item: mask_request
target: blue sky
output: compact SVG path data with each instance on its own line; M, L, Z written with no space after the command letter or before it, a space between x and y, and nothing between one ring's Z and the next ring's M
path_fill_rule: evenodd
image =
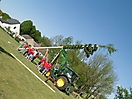
M104 45L112 43L118 51L117 52L112 54L110 58L114 61L115 71L117 74L119 79L118 84L126 88L132 87L132 62L131 60L132 54L131 52L132 46L130 42L132 42L132 0L38 0L25 0L1 0L0 5L0 9L5 12L9 14L12 18L18 19L21 23L22 22L26 20L32 20L34 24L41 33L49 38L58 35L62 35L65 37L73 36L74 41L79 40L83 42L84 43L91 43L104 44Z

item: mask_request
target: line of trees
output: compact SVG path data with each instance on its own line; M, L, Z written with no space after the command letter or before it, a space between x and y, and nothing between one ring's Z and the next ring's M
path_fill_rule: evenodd
M132 88L131 86L129 90L125 88L124 88L121 86L117 86L116 94L114 98L115 99L132 99Z

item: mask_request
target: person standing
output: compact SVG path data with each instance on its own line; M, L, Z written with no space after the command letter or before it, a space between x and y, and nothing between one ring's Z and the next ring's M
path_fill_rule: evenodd
M39 68L38 70L42 73L45 68L46 68L48 64L49 63L45 61L43 62L42 63L42 64Z
M30 47L29 49L28 47L28 52L26 56L27 59L29 59L29 56L33 54L34 54L34 49Z
M24 45L22 50L18 51L21 53L23 53L28 47L29 46L27 42L26 45Z
M39 52L37 50L37 54L36 52L31 60L32 63L34 60L35 59L39 56Z
M38 63L36 68L39 69L41 64L46 62L47 57L46 59L47 55L48 57L48 50L47 48L45 55L43 57Z
M46 75L47 72L52 68L52 64L50 63L46 63L45 67L43 68L45 68L42 73L42 75Z
M28 49L32 48L31 47L31 45L28 45L27 49L26 47L27 51L24 52L23 55L26 56L28 52Z
M38 63L36 68L39 70L40 68L40 66L43 62L43 65L46 61L46 58L44 56Z
M36 55L37 55L38 51L39 50L33 49L31 53L30 54L29 58L28 58L30 61L33 60Z

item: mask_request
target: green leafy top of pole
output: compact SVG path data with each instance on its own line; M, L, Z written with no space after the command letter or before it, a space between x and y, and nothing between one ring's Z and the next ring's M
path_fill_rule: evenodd
M115 49L113 44L110 44L106 45L99 45L100 48L103 48L108 49L109 54L113 54L112 53L117 51L117 49Z
M90 44L86 44L84 45L67 45L63 46L63 49L84 49L84 51L86 54L87 58L91 56L89 55L93 55L93 53L97 51L99 47L100 48L104 48L108 50L109 54L113 54L111 53L118 51L114 48L113 44L104 45Z

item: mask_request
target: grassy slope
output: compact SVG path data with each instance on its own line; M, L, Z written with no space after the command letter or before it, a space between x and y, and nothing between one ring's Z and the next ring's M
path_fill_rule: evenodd
M46 78L39 74L35 67L35 65L24 58L16 49L19 45L16 41L0 28L0 50L3 50L3 52L0 52L0 99L71 99L75 98L71 95L69 96L68 97L65 93L58 91L59 90L55 88L55 93L53 92L46 86L41 82L18 62L18 61L11 57L9 53L12 53L18 58L27 66L36 74L41 78L44 80ZM8 44L8 41L12 42L10 43L12 44ZM49 84L51 87L51 83L49 80Z

